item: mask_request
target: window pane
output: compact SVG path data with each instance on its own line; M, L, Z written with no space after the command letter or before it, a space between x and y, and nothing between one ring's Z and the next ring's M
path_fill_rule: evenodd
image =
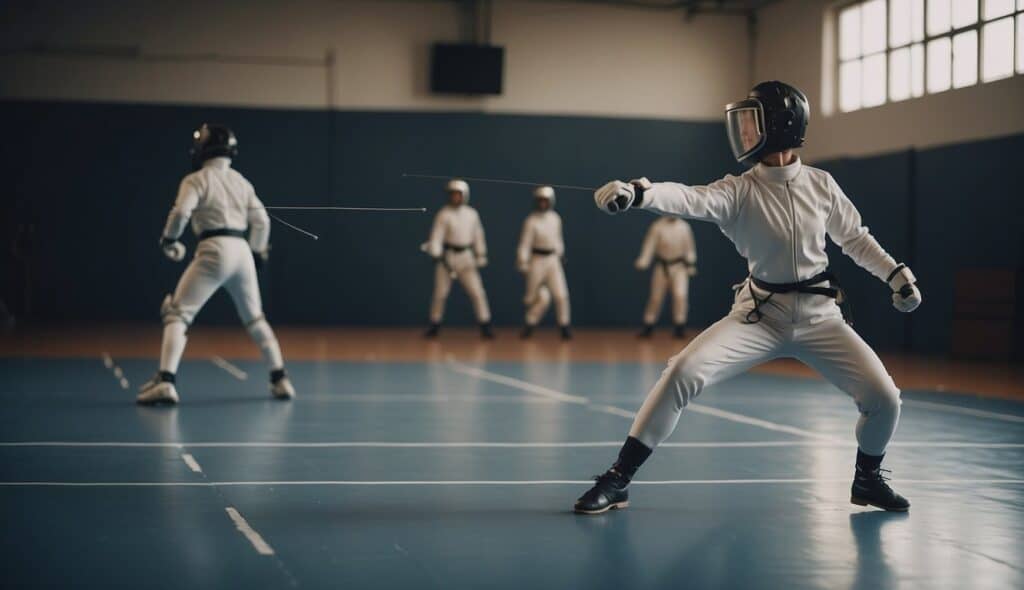
M987 82L1013 75L1013 18L1005 18L985 25L982 30L982 80Z
M885 0L870 0L862 5L861 11L862 19L862 53L866 55L884 50L886 46L886 7Z
M889 76L889 96L891 100L896 101L904 100L910 98L911 94L911 62L910 47L894 50L890 53Z
M890 0L889 31L889 43L891 47L899 47L910 43L911 37L911 0Z
M864 58L862 68L862 103L864 107L878 106L885 102L886 92L886 56L883 52Z
M917 97L923 96L924 92L924 48L922 44L916 44L911 47L911 86L912 96Z
M840 109L845 112L851 111L861 108L861 64L860 60L854 60L840 64Z
M913 41L922 41L924 38L925 19L924 12L924 0L912 0L911 7L912 37Z
M950 0L928 0L927 21L927 30L929 35L935 35L943 33L951 29L951 13Z
M860 6L858 5L846 9L841 12L839 18L839 32L840 48L839 50L840 60L845 60L857 57L861 55L860 43L861 41L861 29Z
M978 79L978 45L977 30L970 30L953 36L953 87L958 88L976 84Z
M974 23L978 20L978 0L952 0L952 23L954 28L958 28L970 25Z
M1016 28L1017 32L1016 42L1017 54L1017 73L1024 73L1024 14L1022 14L1017 16L1017 24ZM1019 6L1024 6L1024 0L1019 0Z
M934 40L928 43L927 50L927 87L929 94L948 90L951 86L951 42L949 37Z
M1010 14L1014 9L1013 0L983 0L984 5L983 14L984 20L989 20Z

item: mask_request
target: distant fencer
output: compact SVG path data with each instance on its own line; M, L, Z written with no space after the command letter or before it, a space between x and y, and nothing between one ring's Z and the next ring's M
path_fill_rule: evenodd
M660 314L666 292L671 292L673 330L675 338L684 338L689 308L689 279L696 274L697 253L692 231L688 223L679 217L663 216L652 223L644 239L640 255L634 264L638 270L648 270L654 262L654 269L651 275L650 295L644 312L643 327L639 336L645 338L651 337Z
M561 217L554 209L556 196L553 187L541 186L533 190L534 208L524 222L517 251L517 269L525 275L526 287L524 302L526 309L522 338L529 338L553 301L555 305L556 320L563 340L571 340L569 292L563 266L565 251Z
M188 328L209 298L221 287L227 290L244 325L270 367L270 392L277 399L292 399L296 392L287 375L276 336L264 316L257 278L257 268L267 260L270 229L269 218L249 181L231 167L231 158L237 154L237 140L230 129L222 125L205 124L193 132L192 163L195 171L184 178L160 239L160 246L167 257L176 262L183 260L187 248L178 240L190 222L198 241L193 259L183 274L174 293L166 296L160 308L164 324L159 371L155 377L143 385L137 398L139 404L177 403L179 399L175 384L176 374L186 345Z
M736 159L754 166L738 177L730 175L703 187L668 182L651 184L645 177L630 182L612 181L595 191L595 202L600 209L613 214L634 208L716 223L748 262L749 276L737 287L731 312L697 336L669 362L637 414L617 460L575 504L575 511L590 514L628 506L628 484L655 448L673 432L684 408L706 388L776 357L793 357L812 367L854 400L860 415L855 428L858 448L851 493L853 504L871 505L892 511L908 511L910 503L888 485L881 463L900 416L900 391L877 355L844 319L836 298L842 295L834 276L827 271L826 235L859 265L890 287L893 306L900 312L912 312L923 300L912 271L889 255L863 225L860 213L829 173L803 164L793 150L803 145L810 109L805 95L790 85L773 81L756 85L745 99L725 107L728 137Z
M438 335L453 280L458 280L471 300L482 338L487 339L494 338L488 301L479 270L487 265L487 250L484 231L478 212L469 205L470 187L463 179L452 179L446 184L447 203L436 215L428 241L422 246L423 250L435 260L435 279L430 311L430 325L424 336L432 338Z

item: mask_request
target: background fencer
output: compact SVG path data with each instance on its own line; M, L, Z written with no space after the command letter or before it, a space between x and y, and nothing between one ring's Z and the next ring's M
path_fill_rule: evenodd
M539 186L533 190L534 208L524 221L517 250L517 269L525 275L526 285L524 299L525 319L522 337L529 338L553 301L555 306L556 319L562 340L571 340L569 293L563 266L565 251L561 217L554 209L556 198L554 189L549 186Z
M140 404L176 403L179 399L175 384L176 373L186 344L188 328L209 298L221 287L227 290L242 321L270 368L270 391L276 399L292 399L295 395L295 390L286 373L278 341L263 312L256 270L267 260L270 229L268 216L252 185L238 172L231 167L231 158L237 155L237 140L231 130L223 125L205 124L193 132L192 162L194 171L182 180L176 200L165 225L160 242L164 254L173 261L183 261L187 248L178 240L190 222L198 241L193 259L181 277L174 293L166 297L160 308L164 326L159 371L155 377L143 385L137 398Z
M635 263L636 268L641 271L650 269L653 261L654 266L651 276L650 294L644 311L643 326L639 336L643 338L650 338L661 311L666 292L671 292L673 332L676 338L684 338L689 306L689 279L696 274L697 253L692 230L687 222L676 216L662 216L652 223L645 236L640 254Z
M435 260L435 278L430 310L430 325L424 336L430 338L437 337L443 318L446 302L453 280L458 280L471 300L482 337L486 339L494 338L488 301L479 270L487 265L487 250L484 231L478 212L469 205L470 187L463 179L451 179L445 187L448 199L447 204L437 212L428 241L420 247Z
M716 223L748 263L749 277L737 286L731 312L697 336L669 362L637 414L617 460L575 504L576 512L591 514L628 506L628 483L653 449L672 433L685 406L706 388L776 356L800 359L854 399L860 415L855 428L858 450L850 500L857 505L871 505L892 511L908 511L910 502L890 488L880 466L900 414L900 392L877 355L844 319L835 298L840 294L834 276L827 272L826 236L843 249L844 253L890 288L892 304L901 312L914 311L922 301L912 271L889 255L863 225L859 212L828 172L804 165L792 150L803 145L810 107L804 93L789 85L773 80L756 85L745 99L725 107L728 138L737 160L755 165L740 176L729 175L704 187L667 182L653 184L644 178L628 182L612 181L595 191L596 206L610 214L636 208Z

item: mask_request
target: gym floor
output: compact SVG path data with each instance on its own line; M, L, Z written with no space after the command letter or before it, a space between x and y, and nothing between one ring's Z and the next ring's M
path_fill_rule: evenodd
M679 342L662 336L641 345L626 332L583 331L567 346L547 332L525 345L505 330L494 343L479 343L470 331L448 331L438 343L424 343L414 331L278 330L300 397L291 403L270 400L263 365L239 328L197 328L179 375L180 407L143 408L133 405L135 388L155 371L159 326L54 331L0 339L2 565L10 587L36 587L571 588L1024 588L1020 543L1024 536L1024 418L1021 367L885 358L904 393L904 413L885 466L893 470L894 486L914 503L909 514L886 513L849 504L856 410L846 395L791 363L776 363L705 391L637 478L628 509L589 518L571 514L572 502L612 460L644 395Z

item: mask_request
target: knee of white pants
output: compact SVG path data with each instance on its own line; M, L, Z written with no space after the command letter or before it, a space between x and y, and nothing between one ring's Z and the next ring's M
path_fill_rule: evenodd
M684 352L671 359L667 369L670 373L670 378L677 401L677 408L682 409L702 391L706 379L700 374L695 356Z
M167 295L162 302L160 310L163 323L166 325L175 322L182 322L186 327L191 325L195 312L184 308L177 302L173 299L172 295Z

